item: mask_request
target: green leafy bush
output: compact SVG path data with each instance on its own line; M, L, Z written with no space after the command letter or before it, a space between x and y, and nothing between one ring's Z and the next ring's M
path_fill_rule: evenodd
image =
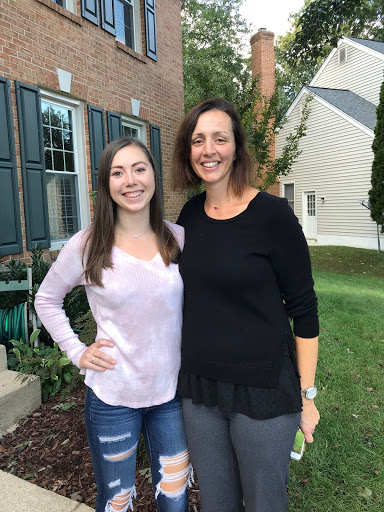
M36 375L40 377L43 401L59 393L69 392L77 386L82 379L78 370L60 349L55 342L52 347L41 345L34 347L34 342L41 330L35 330L31 335L29 344L22 341L10 340L13 347L12 351L15 357L11 356L8 360L9 369L20 372L26 375Z
M73 323L73 327L75 331L79 333L79 337L82 342L88 346L95 342L97 331L97 326L92 314L91 310L87 309L89 310L83 315L78 317Z

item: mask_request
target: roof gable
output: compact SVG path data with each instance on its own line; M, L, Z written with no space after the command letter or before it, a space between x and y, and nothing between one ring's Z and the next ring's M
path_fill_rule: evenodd
M372 50L379 53L384 54L384 42L374 40L364 39L347 36L345 36L345 39L349 40Z
M306 88L338 109L342 112L371 130L374 131L376 124L376 106L372 103L351 91L347 90L321 88L309 86Z
M284 116L288 119L295 108L306 95L310 94L318 101L357 127L370 136L374 138L374 128L376 124L376 106L372 103L352 92L347 90L331 89L318 88L318 87L305 86L301 90L292 103ZM357 102L357 106L352 106L353 101ZM362 112L366 108L368 112Z
M338 50L339 46L344 43L345 44L356 47L360 50L369 54L379 59L380 60L384 60L384 42L356 38L347 36L343 36L338 42L337 47L332 50L319 69L311 81L309 85L313 85L319 77L323 72L335 54Z

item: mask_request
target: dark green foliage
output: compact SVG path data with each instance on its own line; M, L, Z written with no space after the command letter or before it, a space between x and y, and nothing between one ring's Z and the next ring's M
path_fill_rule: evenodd
M48 272L50 267L50 263L43 258L43 251L40 244L38 244L31 250L31 263L33 284L40 285L43 280Z
M86 314L89 310L89 305L84 286L77 286L70 291L67 295L64 300L64 309L72 325L73 325L78 318Z
M0 262L0 270L6 270L7 272L0 273L0 281L4 281L6 282L10 280L15 281L20 281L26 279L26 264L18 260L12 259L8 263ZM0 310L10 309L11 308L27 301L28 297L28 291L9 291L11 292L1 293L0 296Z
M9 292L1 294L0 301L0 309L6 309L11 308L28 300L30 307L32 307L35 294L39 286L50 268L50 263L43 258L43 251L40 244L36 244L31 251L31 262L30 266L32 269L32 283L33 285L31 297L28 297L28 291L23 291ZM15 259L11 259L8 263L2 262L0 265L0 269L9 271L10 272L0 274L0 280L5 281L10 279L19 281L27 278L26 270L28 266L20 260Z
M369 194L371 217L377 224L381 225L381 232L384 233L384 82L382 83L380 95L380 101L377 110L377 123L375 129L375 137L372 147L374 154L374 159L372 167L371 183L372 187Z
M295 39L292 46L290 58L293 61L305 55L308 60L315 61L322 53L322 47L325 45L336 46L339 39L342 35L347 35L360 36L365 30L367 38L369 35L368 31L369 21L367 18L369 7L377 2L358 0L314 0L306 5L305 5L297 22L298 30L295 35Z
M29 344L22 341L12 340L10 342L13 346L12 352L15 355L8 358L8 363L9 369L28 375L36 375L40 377L42 396L44 401L53 396L59 393L68 392L76 387L82 379L77 368L73 365L63 352L61 352L56 343L51 347L41 344L37 347L34 347L34 341L41 331L37 330L31 335Z
M306 124L310 111L310 103L312 97L308 96L302 112L302 116L299 125L295 127L294 131L288 135L284 148L280 157L276 158L271 150L274 144L275 131L284 124L285 119L279 119L278 112L279 93L276 89L269 101L259 93L255 94L254 104L245 115L243 119L248 138L248 142L255 159L256 165L256 184L259 189L265 190L275 183L276 179L279 175L287 175L300 154L299 143L301 138L305 136Z
M250 71L246 64L246 59L242 53L243 47L241 40L242 34L249 34L249 28L246 22L239 14L239 8L244 0L182 0L182 33L185 107L186 111L205 99L215 96L223 97L238 107L242 95L247 93L247 90L250 86Z
M88 346L95 342L97 331L97 326L92 314L91 310L88 309L86 313L76 318L72 325L75 331L79 333L79 337L82 342Z

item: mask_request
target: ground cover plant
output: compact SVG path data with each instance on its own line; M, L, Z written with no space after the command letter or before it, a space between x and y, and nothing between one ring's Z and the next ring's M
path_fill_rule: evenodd
M318 295L321 329L317 385L320 391L316 400L321 414L321 421L316 430L314 445L308 445L301 461L291 461L290 500L289 512L383 512L384 506L384 255L377 252L343 247L311 247L316 290ZM84 395L81 387L68 398L57 396L43 404L41 408L22 422L16 431L0 439L0 469L11 472L36 484L93 506L95 501L95 487L82 417ZM137 474L138 500L135 506L136 512L155 512L151 486L148 480L148 461L140 455ZM190 512L199 512L198 489L196 484L190 493Z

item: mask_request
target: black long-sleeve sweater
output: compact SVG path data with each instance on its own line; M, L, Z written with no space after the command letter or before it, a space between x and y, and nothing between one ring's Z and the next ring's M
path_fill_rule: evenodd
M292 338L289 317L293 319L294 334L304 338L312 338L318 335L317 301L314 290L308 247L298 221L286 200L261 192L249 204L246 210L233 218L225 220L216 220L207 216L204 210L205 193L193 198L184 206L177 222L185 228L185 244L179 266L185 288L182 345L182 372L230 383L265 388L277 386L283 362L287 339Z

